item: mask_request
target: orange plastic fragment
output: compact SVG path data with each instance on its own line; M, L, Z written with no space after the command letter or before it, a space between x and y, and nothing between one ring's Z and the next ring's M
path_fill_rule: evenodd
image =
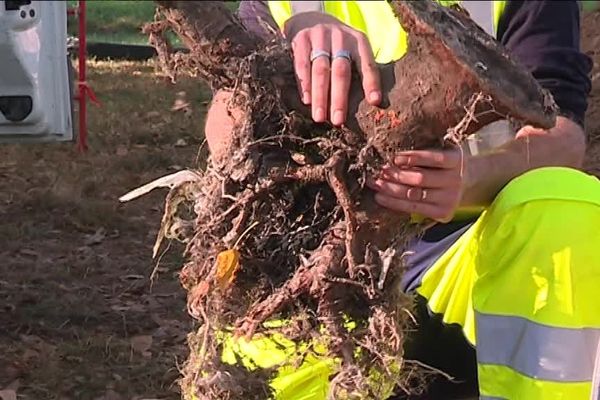
M229 249L218 253L216 261L216 272L215 279L217 284L221 290L227 289L233 282L240 266L240 257L239 252L235 249Z

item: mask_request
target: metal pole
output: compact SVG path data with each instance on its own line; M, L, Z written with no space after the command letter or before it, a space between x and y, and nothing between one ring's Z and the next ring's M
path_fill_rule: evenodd
M79 75L78 89L79 99L79 136L78 145L79 151L84 152L88 150L87 135L87 98L86 63L87 50L86 33L86 5L84 0L80 0L78 3L78 24L79 46L79 57L78 55Z

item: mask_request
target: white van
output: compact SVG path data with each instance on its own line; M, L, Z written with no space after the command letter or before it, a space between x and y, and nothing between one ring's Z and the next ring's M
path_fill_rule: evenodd
M67 1L34 1L0 0L0 143L17 142L37 142L70 141L74 140L72 101L72 82L70 61L67 51Z

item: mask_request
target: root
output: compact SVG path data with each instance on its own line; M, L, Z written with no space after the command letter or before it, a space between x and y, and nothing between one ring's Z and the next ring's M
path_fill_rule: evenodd
M142 28L142 32L149 36L149 44L154 47L157 52L159 65L165 75L166 75L170 78L172 82L175 82L176 76L176 71L175 62L173 58L173 54L172 47L165 34L165 33L169 27L168 21L161 20L158 10L155 14L155 21L147 24Z
M455 145L458 145L464 141L468 135L468 132L472 130L473 125L479 122L478 118L486 116L490 114L497 114L500 118L503 115L499 113L493 108L491 96L478 92L473 95L465 109L465 116L453 127L448 129L446 134L444 137L444 141L448 141ZM486 111L476 114L477 107L486 109Z
M286 282L284 286L280 288L265 300L252 307L245 317L238 324L239 327L236 332L236 336L243 336L249 339L253 336L259 326L286 305L292 302L303 293L307 292L313 281L312 272L309 268L302 266L296 272L292 278Z
M329 161L332 166L328 178L330 186L335 194L338 201L344 213L345 220L345 239L346 257L348 273L352 280L356 277L357 262L354 255L354 238L357 228L356 213L353 206L351 198L345 183L345 179L343 175L344 165L344 160L341 153L336 153Z

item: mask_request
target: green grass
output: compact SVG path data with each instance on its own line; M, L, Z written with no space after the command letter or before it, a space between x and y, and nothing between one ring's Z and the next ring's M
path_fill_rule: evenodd
M87 31L88 41L95 42L128 43L126 44L147 44L147 37L141 33L141 25L152 20L154 15L155 5L154 1L122 1L92 0L86 2L87 10ZM75 19L71 19L69 25L69 34L76 34L77 30L77 24ZM73 5L73 1L69 1Z
M586 11L592 11L598 9L600 6L600 1L596 0L583 0L582 2L583 10Z
M86 0L87 10L87 33L88 41L93 42L103 42L133 44L148 44L147 36L141 33L141 28L145 23L153 20L155 9L155 5L154 1L139 0ZM77 33L77 21L73 18L69 20L69 34L74 35ZM237 8L238 1L227 2L228 6L233 10ZM68 5L73 6L77 2L70 0Z

